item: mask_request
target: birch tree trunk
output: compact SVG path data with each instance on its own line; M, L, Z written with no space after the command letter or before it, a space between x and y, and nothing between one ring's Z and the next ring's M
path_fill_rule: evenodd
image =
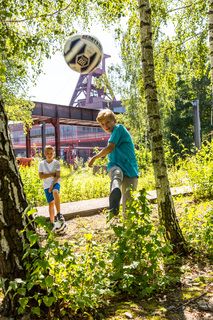
M16 166L15 159L8 131L8 122L1 99L0 100L0 277L3 281L3 291L6 292L10 281L16 278L20 278L24 279L26 272L24 268L22 258L24 253L23 248L23 238L25 234L20 235L20 232L28 222L26 217L22 217L23 212L27 207L27 203L23 192L23 188L18 170ZM13 315L17 314L17 301L18 297L12 298L12 291L3 299L3 311L5 315ZM34 228L31 224L28 228Z
M209 0L209 10L208 14L209 32L209 53L211 69L211 75L212 91L213 93L213 0Z
M154 62L153 51L152 36L151 13L151 8L148 0L138 0L139 7L141 44L143 76L145 89L145 95L147 106L147 111L149 127L149 136L151 141L152 157L152 161L154 169L158 208L160 223L165 227L166 231L165 237L173 246L175 252L185 254L187 253L187 246L183 236L177 219L174 205L170 189L165 158L163 143L163 137L161 127L160 113L155 80L154 69Z

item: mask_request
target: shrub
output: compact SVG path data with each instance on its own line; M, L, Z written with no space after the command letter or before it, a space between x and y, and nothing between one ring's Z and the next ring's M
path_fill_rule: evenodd
M45 196L43 190L43 182L40 180L38 172L39 159L37 158L36 158L30 167L26 166L20 166L19 169L25 193L28 201L32 206L36 206L46 204Z
M183 212L179 216L180 226L184 236L187 242L194 250L200 254L205 255L212 255L212 249L213 241L212 243L213 235L213 231L212 227L213 223L213 211L212 206L213 202L205 201L207 202L202 201L201 203L195 202L196 203L191 202L189 206L186 202L184 207L184 202L181 206L183 207ZM181 197L178 201L179 203L183 201Z
M38 227L43 228L48 232L46 239L39 248L35 248L34 244L39 241L39 235L31 231L26 231L26 236L29 241L24 244L25 253L23 259L27 271L25 279L17 279L11 282L7 294L10 290L14 290L20 296L18 314L26 314L45 319L47 314L51 320L55 316L65 315L67 313L75 315L79 310L82 314L87 311L97 308L112 295L110 287L110 282L109 278L111 261L110 263L108 246L103 246L96 243L93 239L92 234L86 234L77 242L58 241L53 234L48 231L48 225L43 217L36 217L35 221Z
M169 244L163 242L163 227L154 227L153 221L151 219L151 211L148 205L146 197L146 193L142 190L138 198L132 200L127 209L127 218L120 223L114 225L113 228L116 238L112 246L113 273L112 278L117 284L118 290L132 295L141 296L145 296L150 294L157 289L164 286L167 282L163 267L165 256L172 251Z
M189 178L189 182L193 189L193 194L196 199L203 198L213 198L213 140L211 143L207 142L203 144L201 149L197 151L196 155L190 158L186 159L184 163L184 167L187 172Z
M92 234L84 234L74 242L58 241L48 229L48 225L44 217L36 217L35 222L39 230L43 228L47 233L46 239L42 242L40 247L33 246L41 241L37 232L25 230L28 241L24 245L25 253L23 258L26 269L26 279L16 279L11 282L8 291L12 290L20 296L18 314L28 313L46 320L45 313L51 318L60 317L66 314L72 315L88 313L94 313L99 307L103 307L112 297L123 292L133 295L137 294L143 296L150 295L153 291L166 286L170 281L163 268L164 260L171 248L162 239L162 228L154 228L150 215L150 210L147 205L145 193L141 192L139 199L134 199L128 209L128 219L122 220L117 224L113 225L114 235L112 243L94 242Z

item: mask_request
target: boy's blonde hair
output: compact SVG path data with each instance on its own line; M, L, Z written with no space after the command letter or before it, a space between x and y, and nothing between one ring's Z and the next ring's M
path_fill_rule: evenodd
M44 153L45 152L48 150L53 150L54 153L55 149L54 147L50 145L46 145L44 149Z
M109 109L105 109L101 110L98 114L96 118L96 121L100 123L101 122L104 120L109 119L114 120L116 123L116 117L114 113Z

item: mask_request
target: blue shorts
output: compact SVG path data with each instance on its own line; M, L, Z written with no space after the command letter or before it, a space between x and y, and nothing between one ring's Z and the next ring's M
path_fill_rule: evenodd
M49 188L45 189L44 190L46 198L48 203L52 202L54 199L53 194L53 190L57 190L60 191L60 185L61 184L57 183L53 186L53 188L52 192L49 192Z

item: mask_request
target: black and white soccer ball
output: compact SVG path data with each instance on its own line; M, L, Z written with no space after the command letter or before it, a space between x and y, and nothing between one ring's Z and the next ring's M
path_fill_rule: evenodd
M84 34L82 35L78 34L70 37L67 40L64 47L64 57L66 62L71 69L82 74L87 74L93 71L97 68L101 61L103 56L103 49L102 45L99 40L95 37L90 35Z

